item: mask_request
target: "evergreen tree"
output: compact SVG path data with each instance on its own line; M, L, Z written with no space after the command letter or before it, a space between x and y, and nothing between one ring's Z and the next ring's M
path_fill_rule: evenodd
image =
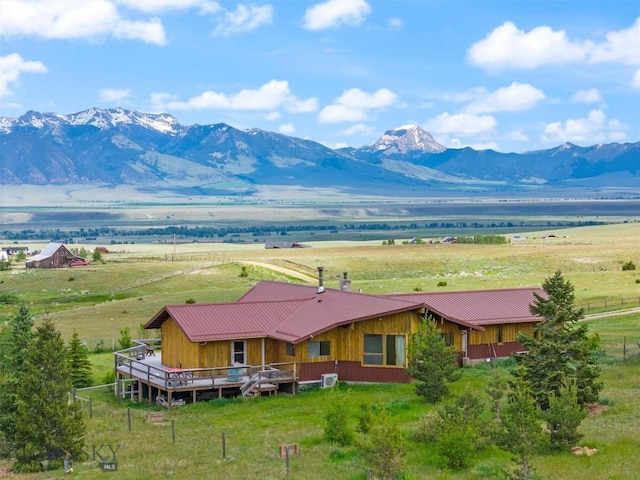
M27 353L34 336L33 328L34 324L32 316L26 304L20 304L14 316L10 318L8 324L2 331L0 338L0 431L11 446L15 440L17 403L18 398L16 394L17 389L25 374Z
M448 383L458 380L463 372L457 366L457 352L446 346L445 342L435 323L430 316L422 320L419 330L412 337L409 352L409 362L406 370L409 375L416 380L416 393L424 397L428 403L437 403L449 393Z
M578 428L581 423L588 415L586 408L578 403L577 393L577 389L575 380L568 380L562 384L559 395L550 397L550 404L548 409L542 414L547 423L547 427L550 433L550 438L551 446L559 450L563 450L575 445L582 438L582 434L578 433Z
M92 367L88 356L89 352L87 346L82 343L77 332L75 330L68 345L67 352L67 359L69 366L73 388L82 388L91 386L92 382L91 373L92 375Z
M515 356L521 367L511 372L514 376L526 382L537 404L545 411L549 406L551 396L558 396L564 379L575 379L577 383L577 394L580 405L597 401L603 385L596 381L601 374L593 344L588 335L587 325L576 323L582 314L582 310L576 310L574 306L574 289L570 282L564 280L559 270L542 284L547 297L535 294L535 303L530 307L531 313L543 316L545 320L539 324L533 337L523 333L518 335L518 341L529 351L529 355Z
M79 455L84 442L85 428L80 404L69 400L72 384L63 340L51 320L47 318L37 327L34 339L28 347L24 371L17 389L18 402L16 416L16 429L15 442L17 450L15 467L17 471L30 472L42 470L47 461L50 469L61 466L64 452L69 451L74 455Z
M525 384L519 383L511 394L509 400L502 412L501 422L496 437L496 444L508 452L515 454L519 469L514 477L518 480L527 480L533 477L531 459L538 449L547 442L547 437L542 428L539 409L535 406L534 400L527 391Z
M388 413L384 409L376 419L368 434L366 434L364 440L358 443L358 450L365 463L366 468L370 471L372 478L382 480L391 480L398 479L402 472L404 466L406 454L406 449L403 437L397 425L391 423Z

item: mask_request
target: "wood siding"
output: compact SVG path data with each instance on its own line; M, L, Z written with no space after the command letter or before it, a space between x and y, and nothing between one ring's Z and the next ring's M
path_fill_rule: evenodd
M338 380L353 382L392 383L411 383L411 378L407 374L403 368L395 367L380 367L364 366L358 361L340 361L336 362L332 361L330 362L319 362L302 364L300 370L300 381L317 381L321 379L322 374L329 373L338 373Z

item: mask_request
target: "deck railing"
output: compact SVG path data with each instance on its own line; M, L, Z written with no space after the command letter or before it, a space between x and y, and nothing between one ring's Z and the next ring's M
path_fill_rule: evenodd
M277 377L279 381L296 382L298 375L297 365L292 362L275 363L262 365L233 365L222 367L198 368L173 368L162 365L155 365L146 361L148 345L152 343L144 341L133 347L114 353L116 371L144 381L148 384L157 386L166 391L201 389L212 389L228 387L240 387L249 379L256 375L261 379L271 376L271 380Z

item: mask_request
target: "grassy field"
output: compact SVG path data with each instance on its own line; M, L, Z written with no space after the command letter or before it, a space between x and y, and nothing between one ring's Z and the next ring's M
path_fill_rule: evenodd
M240 277L242 261L255 261L289 269L314 277L318 266L325 266L325 285L336 288L342 272L348 272L353 290L368 293L408 293L412 291L462 290L536 286L558 269L574 284L577 304L596 305L606 300L615 305L623 300L640 300L640 271L622 271L622 264L631 260L640 268L640 223L577 228L555 231L556 238L543 238L547 231L531 233L526 241L499 245L430 244L402 245L399 238L395 245L382 246L380 242L310 242L311 248L293 249L265 249L263 245L251 244L246 245L210 243L122 245L104 257L105 262L87 267L49 270L27 270L17 265L10 271L0 273L0 294L12 295L30 303L32 311L37 314L51 313L67 339L76 330L92 349L100 340L110 345L123 327L128 327L134 332L166 304L181 304L190 298L200 303L234 301L261 279L296 281L293 277L264 268L247 266L248 277ZM0 304L0 318L10 316L14 310L14 305Z
M0 274L0 294L11 295L29 303L33 314L51 315L66 339L76 330L92 350L100 340L109 347L118 340L120 328L129 327L134 333L164 305L173 303L234 301L260 279L295 281L293 277L266 268L247 266L249 277L240 277L242 261L263 262L313 276L317 266L325 266L325 285L337 288L337 277L348 271L354 290L372 293L500 288L538 285L558 268L574 284L578 303L640 298L640 272L621 270L622 263L632 261L640 267L640 223L556 230L556 238L541 238L548 232L532 232L526 242L484 246L439 244L382 246L379 242L319 242L306 249L267 250L261 245L199 244L123 245L121 251L106 254L104 264L60 270L26 270L20 266ZM154 404L118 403L105 388L82 393L93 398L93 418L88 420L87 445L118 444L119 471L108 476L123 479L189 478L266 479L366 479L365 470L353 448L338 447L323 440L323 415L334 401L346 406L354 419L360 403L385 405L407 440L407 479L499 479L501 469L509 464L509 455L492 448L478 453L471 468L461 472L442 470L434 448L410 440L410 433L418 418L429 409L415 394L411 385L352 385L333 390L311 390L299 395L243 400L212 401L165 412L165 421L157 424L146 420L146 414L157 409ZM590 329L600 335L603 343L603 410L582 422L583 444L599 450L595 456L543 455L534 458L534 465L544 479L566 480L584 478L639 479L640 409L640 314L589 320ZM489 375L508 375L508 366L501 364L493 371L487 364L467 369L454 388L457 394L469 388L481 394ZM113 366L111 353L91 355L97 384ZM291 458L291 473L286 477L284 463L277 453L280 444L299 443L301 453ZM96 462L76 460L74 476L86 478L101 476ZM0 319L13 315L14 305L0 305ZM31 477L41 479L63 477L62 472L51 472ZM226 459L222 459L222 432L226 434ZM128 407L132 420L130 432L127 421Z
M241 479L270 479L331 480L335 479L364 480L367 473L354 447L338 447L323 439L324 414L336 402L349 411L351 425L355 425L360 404L384 406L403 433L407 445L406 479L462 480L499 479L501 470L510 465L509 455L492 447L476 453L471 468L456 472L443 469L434 447L411 440L411 433L421 415L430 410L414 393L411 385L342 385L334 390L310 390L294 396L266 397L248 400L215 400L164 412L164 421L156 424L147 420L147 413L159 410L155 406L125 401L119 405L112 394L103 389L82 392L83 397L93 397L93 418L88 419L87 445L118 445L118 472L111 475L115 478L132 480L170 478L208 479L212 478ZM603 344L603 410L593 414L582 423L581 431L584 435L581 445L597 449L597 453L590 457L567 454L548 454L536 456L532 463L543 479L570 480L585 478L636 479L640 468L638 419L640 415L640 353L635 343L623 360L622 342L640 336L640 315L594 320L589 323L590 330L600 334ZM499 363L494 369L487 364L465 369L462 379L454 385L455 394L470 390L483 396L483 385L491 375L508 375L509 363ZM74 475L81 478L95 478L101 475L96 461L76 459ZM279 456L279 445L299 443L300 453L290 457L290 473L286 476L285 463ZM103 354L92 357L99 373L110 368L111 356ZM58 478L50 472L21 478L45 479ZM222 456L222 438L224 432L226 457ZM131 415L131 430L127 427Z

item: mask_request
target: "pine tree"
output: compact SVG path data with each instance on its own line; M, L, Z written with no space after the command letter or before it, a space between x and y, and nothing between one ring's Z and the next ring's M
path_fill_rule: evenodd
M0 338L0 431L4 436L9 445L13 445L15 437L16 425L17 397L16 392L21 380L25 376L27 352L34 335L33 328L34 324L33 318L26 304L20 304L14 316L10 318L7 327L3 329Z
M91 386L92 382L91 373L92 375L92 367L88 356L89 352L87 346L82 343L77 332L74 330L71 340L69 342L67 350L67 357L73 388L82 388Z
M533 474L531 459L535 452L547 442L547 437L542 428L539 409L534 405L534 400L527 391L525 385L520 383L515 388L511 395L509 400L502 413L502 419L499 432L497 433L496 443L505 450L515 454L520 470L516 473L515 478L524 480L532 478Z
M406 449L403 437L397 425L392 423L387 412L382 410L376 419L368 434L365 435L364 440L358 443L358 450L364 461L366 467L371 474L372 478L382 480L393 480L399 478L401 474L405 463Z
M547 423L547 427L550 433L550 438L551 446L559 450L563 450L575 445L582 438L582 434L578 433L578 428L582 422L588 415L586 408L578 404L577 389L575 380L569 380L564 382L558 395L550 397L550 404L548 409L544 412L543 417Z
M424 397L428 403L437 403L449 393L448 383L458 380L462 373L456 364L457 352L446 346L445 342L435 323L431 317L423 318L418 332L412 335L409 353L409 362L406 370L409 375L416 380L416 393Z
M570 282L565 280L559 271L542 284L547 297L535 294L535 302L530 308L532 313L543 316L546 320L539 324L533 337L523 333L518 335L518 341L529 351L529 355L515 356L521 367L511 372L514 376L526 382L537 404L545 411L549 406L551 396L557 396L565 379L575 379L577 383L577 394L580 405L596 402L603 385L597 381L600 371L593 344L588 335L587 325L576 323L582 314L582 310L576 310L574 306L574 289Z
M63 340L50 319L46 318L36 329L35 337L27 351L25 370L17 390L18 403L17 407L15 441L17 450L15 467L17 471L30 472L41 470L46 461L51 469L61 465L65 450L78 455L84 442L85 428L80 404L69 400L72 384Z

